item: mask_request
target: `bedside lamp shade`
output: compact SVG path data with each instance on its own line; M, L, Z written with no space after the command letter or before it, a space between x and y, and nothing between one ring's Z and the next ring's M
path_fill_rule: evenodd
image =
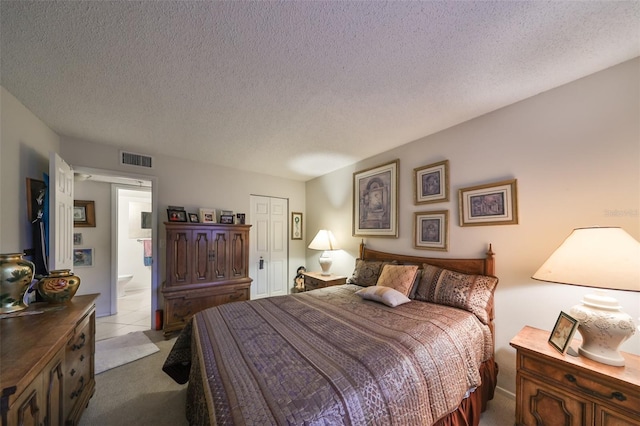
M321 274L326 276L330 275L330 269L332 262L332 260L327 251L338 250L339 248L331 231L327 230L320 230L309 245L308 248L315 250L322 250L323 252L319 260L320 265L322 270Z
M616 299L608 296L602 289L609 289L640 292L640 243L620 228L610 227L576 228L556 251L546 261L531 278L536 280L597 288L593 294L586 295L580 304L571 309L571 315L579 321L579 331L583 339L579 352L583 356L608 365L620 366L624 365L624 359L618 351L618 346L634 334L635 328L631 317L623 312Z

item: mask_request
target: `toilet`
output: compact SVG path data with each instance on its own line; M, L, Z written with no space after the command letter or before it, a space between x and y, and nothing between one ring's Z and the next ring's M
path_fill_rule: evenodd
M125 296L125 288L128 283L132 280L133 276L133 274L129 274L131 275L120 275L118 276L117 289L117 293L119 298Z

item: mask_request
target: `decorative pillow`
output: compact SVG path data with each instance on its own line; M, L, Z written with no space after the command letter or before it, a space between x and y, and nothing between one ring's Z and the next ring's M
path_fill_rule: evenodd
M347 283L363 286L372 286L376 285L382 266L391 262L379 261L367 261L360 259L356 259L356 263L354 271L352 275L348 280Z
M384 265L377 282L377 286L390 287L398 291L404 295L408 296L413 286L418 269L418 265Z
M489 302L498 282L498 277L479 275L469 275L426 264L424 264L421 278L415 291L413 298L417 300L441 304L463 309L475 314L482 323L488 324L490 319L489 314L490 307Z
M390 307L395 307L411 301L408 297L393 288L377 286L370 286L357 291L356 294L367 300L370 300L382 303Z

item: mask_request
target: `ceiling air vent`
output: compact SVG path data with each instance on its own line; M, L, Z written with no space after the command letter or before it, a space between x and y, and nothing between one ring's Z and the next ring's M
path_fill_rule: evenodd
M145 155L129 152L124 151L120 151L120 163L124 165L128 165L149 168L153 168L153 157Z

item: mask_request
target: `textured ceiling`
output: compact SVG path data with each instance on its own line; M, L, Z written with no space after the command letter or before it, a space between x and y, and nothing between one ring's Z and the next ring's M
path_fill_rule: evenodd
M392 148L404 144L640 55L640 1L385 2L313 1L296 2L126 1L10 2L0 1L0 83L58 134L111 145L150 155L163 154L305 181Z

